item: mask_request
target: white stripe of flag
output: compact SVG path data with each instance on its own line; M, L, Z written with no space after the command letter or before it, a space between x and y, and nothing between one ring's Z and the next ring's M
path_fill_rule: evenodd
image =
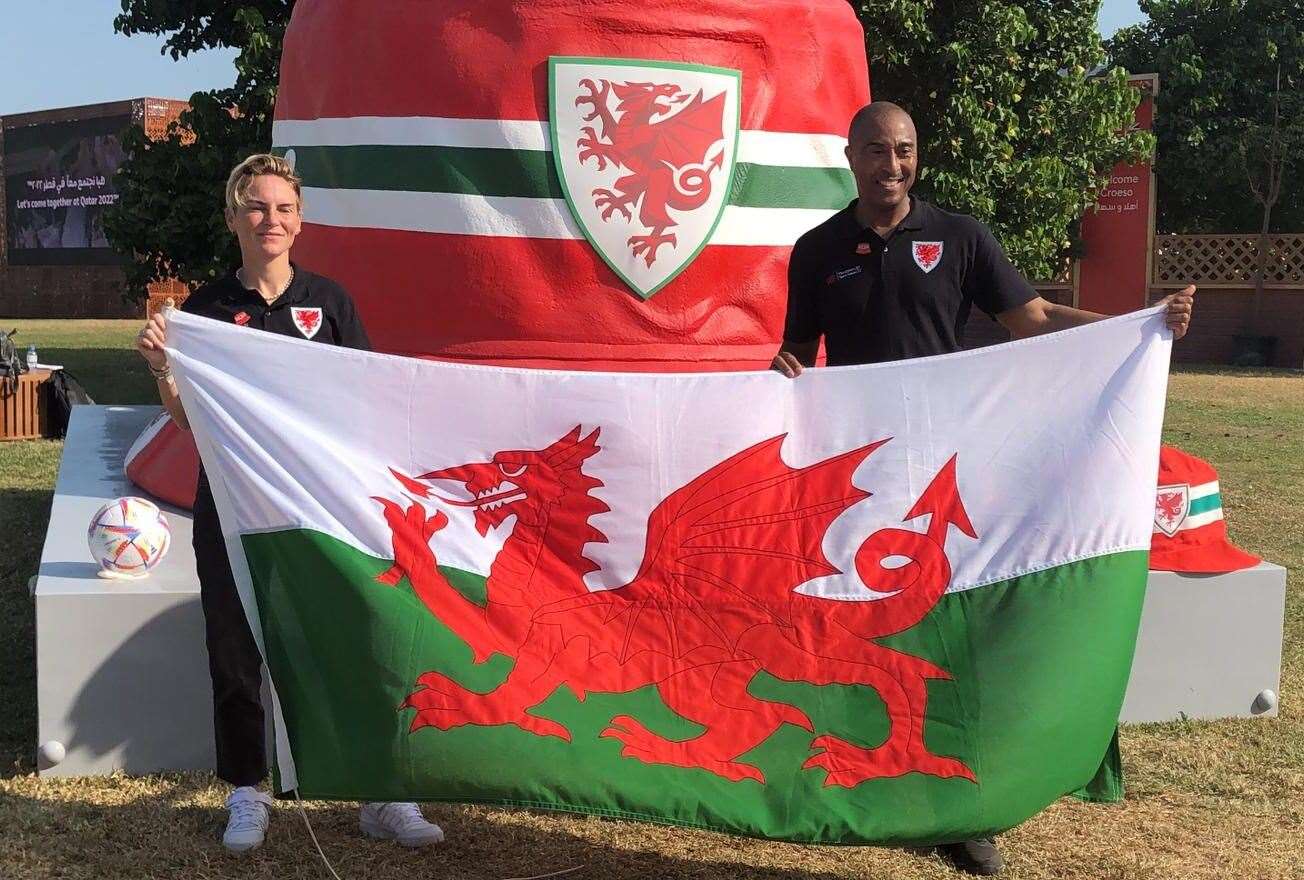
M1195 515L1190 516L1185 520L1179 529L1181 531L1198 528L1223 519L1223 513L1221 507Z

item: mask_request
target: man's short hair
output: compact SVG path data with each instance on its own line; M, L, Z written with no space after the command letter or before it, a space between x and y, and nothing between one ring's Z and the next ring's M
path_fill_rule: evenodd
M255 176L269 175L281 178L290 184L294 191L298 202L302 207L301 180L292 167L283 157L264 153L250 156L235 166L228 178L225 189L225 209L230 214L246 205L248 192Z
M908 111L896 104L888 101L875 101L864 106L852 116L848 129L848 137L850 141L857 128L872 120L878 119L887 116L902 115L913 124L913 120Z

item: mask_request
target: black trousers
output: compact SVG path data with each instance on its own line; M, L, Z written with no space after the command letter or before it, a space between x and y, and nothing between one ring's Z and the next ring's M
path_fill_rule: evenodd
M193 516L193 541L206 628L206 639L213 696L217 776L235 786L257 785L267 774L264 709L261 700L261 657L244 613L235 584L218 516L206 476L201 472Z

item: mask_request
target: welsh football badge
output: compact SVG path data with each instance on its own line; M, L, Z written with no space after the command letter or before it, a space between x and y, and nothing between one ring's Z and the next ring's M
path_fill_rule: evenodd
M567 203L578 226L600 256L632 290L645 300L668 284L695 259L715 231L727 203L734 170L740 120L741 73L737 70L660 61L607 58L553 57L549 59L551 137L555 165Z
M292 307L291 312L293 321L296 327L306 339L312 339L320 329L322 321L322 309L318 307Z
M918 267L925 273L929 273L939 264L943 251L944 243L940 241L925 242L921 241L912 242L912 256Z
M1188 517L1190 505L1190 487L1186 484L1159 486L1156 492L1155 527L1169 537L1174 537Z

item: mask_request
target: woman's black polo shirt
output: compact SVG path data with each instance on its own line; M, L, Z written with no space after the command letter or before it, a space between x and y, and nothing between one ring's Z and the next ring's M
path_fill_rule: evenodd
M294 265L294 276L285 293L268 305L257 291L245 288L233 273L200 288L188 297L180 308L184 312L279 334L357 349L370 350L371 344L358 316L352 298L337 282Z
M965 323L973 304L992 316L1032 300L1038 295L1010 262L988 228L970 216L949 213L912 196L910 212L885 241L871 229L862 229L855 217L856 201L798 239L790 257L785 341L810 343L824 336L828 365L835 366L891 361L960 351Z
M190 295L179 308L184 312L279 334L362 350L372 349L368 337L358 317L351 297L338 283L294 265L294 277L285 292L269 305L257 291L245 288L233 272L219 280L203 286ZM207 478L201 464L195 506L197 527L196 540L208 540L215 529L216 515Z

